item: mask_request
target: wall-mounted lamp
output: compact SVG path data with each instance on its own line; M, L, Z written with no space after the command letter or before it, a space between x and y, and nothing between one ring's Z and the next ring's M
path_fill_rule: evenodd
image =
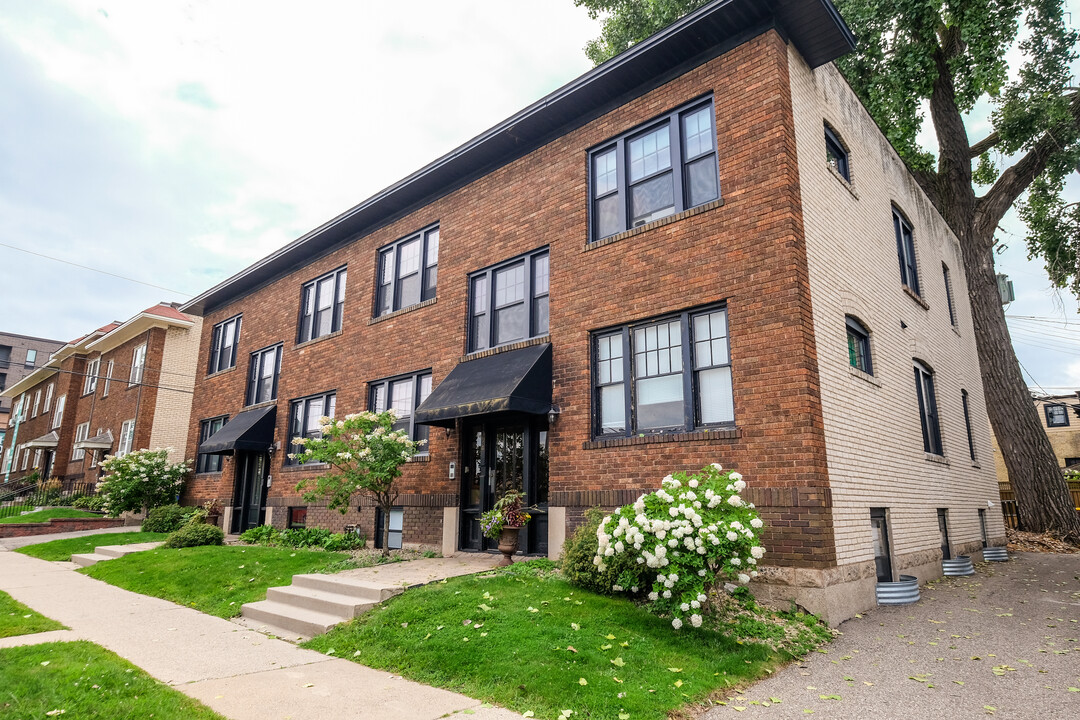
M548 413L548 419L549 427L555 424L558 418L561 413L561 408L556 405L552 405Z

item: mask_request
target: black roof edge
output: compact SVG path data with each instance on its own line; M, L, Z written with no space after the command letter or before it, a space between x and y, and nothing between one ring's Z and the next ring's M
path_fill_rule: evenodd
M365 235L521 156L611 109L612 103L645 93L691 63L699 64L735 46L730 43L774 27L799 50L812 69L855 49L855 38L830 0L714 0L618 55L578 77L458 147L202 293L180 307L181 312L199 315L238 299L358 237ZM516 127L528 122L538 126L531 137L513 134ZM708 36L710 30L719 31L726 24L727 34L722 37ZM587 90L586 97L576 98L574 94ZM709 46L695 51L705 41Z

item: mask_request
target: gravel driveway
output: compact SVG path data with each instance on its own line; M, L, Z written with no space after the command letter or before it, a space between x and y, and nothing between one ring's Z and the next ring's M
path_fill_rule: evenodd
M829 646L727 700L727 704L710 709L702 718L798 718L868 720L872 718L1016 718L1046 720L1080 720L1080 555L1018 553L1008 563L978 563L974 576L938 580L923 588L921 602L911 606L877 608L840 625L841 636Z

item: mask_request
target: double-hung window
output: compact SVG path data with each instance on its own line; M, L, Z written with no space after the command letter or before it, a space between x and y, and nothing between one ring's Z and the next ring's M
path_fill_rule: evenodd
M590 240L595 241L719 198L719 185L713 103L711 98L676 109L640 128L605 143L590 153Z
M401 239L378 251L376 317L384 315L419 303L434 298L436 294L439 244L439 227L435 225Z
M42 412L49 412L51 406L54 389L54 384L51 384L46 387L43 408Z
M250 368L247 393L247 405L254 405L276 399L282 352L282 345L277 345L251 353Z
M427 442L429 435L429 426L414 423L415 410L430 394L432 387L432 376L430 370L414 374L384 379L369 384L369 409L376 413L392 410L396 417L392 429L406 431L411 439L423 443L417 449L417 455L429 454Z
M236 363L238 342L241 326L241 316L237 315L214 326L211 341L211 349L208 368L208 374L213 374L234 367Z
M122 423L116 457L122 457L131 452L133 448L133 443L135 427L135 419L129 419Z
M106 398L109 394L110 384L114 368L114 360L109 360L103 380L103 391L102 396Z
M346 268L342 267L307 283L302 286L301 303L297 342L306 342L341 330L347 274Z
M61 426L66 400L66 395L62 395L57 398L50 430L51 429L57 429Z
M825 144L826 150L826 161L831 166L846 180L850 183L850 174L848 153L839 138L827 124L824 129Z
M550 267L548 250L544 248L473 274L470 279L469 353L548 334L549 321L549 287Z
M630 325L594 334L594 392L595 434L599 436L631 436L636 434L691 431L695 428L728 425L734 422L732 387L726 308L710 308Z
M29 349L26 353L25 367L32 368L36 365L37 349Z
M100 368L100 358L96 358L88 362L86 366L83 391L83 395L93 394L96 390Z
M143 380L146 360L146 355L147 347L145 343L136 347L133 351L129 382L129 387L136 385L141 384Z
M953 295L950 271L947 265L943 263L942 266L945 290L950 323L954 328L958 325L954 306Z
M896 239L901 278L902 283L917 295L920 291L917 264L913 236L912 225L894 208L893 213L894 230Z
M976 462L976 458L969 406L969 396L966 390L962 389L961 392L962 407L963 411L969 449L970 458L973 463Z
M1066 405L1056 404L1046 404L1044 407L1047 427L1053 428L1056 427L1065 427L1069 426L1069 419Z
M846 316L846 325L849 361L850 366L868 374L873 374L872 362L870 348L869 332L858 320L850 316Z
M289 441L290 446L289 453L286 459L286 464L294 464L295 460L292 456L303 452L303 445L292 442L298 438L321 438L320 418L324 417L335 418L336 406L336 392L330 392L292 401L290 408Z
M73 444L77 444L82 441L86 440L88 438L90 423L86 422L76 426L76 430ZM72 457L73 461L83 460L85 456L85 450L80 448L76 448L73 450Z
M39 410L41 398L41 391L39 388L35 393L34 398L33 411L32 409L31 417L35 417L39 414Z
M925 453L942 456L943 452L933 373L925 364L917 360L914 363L914 374L919 408L921 428Z
M196 473L215 473L221 471L222 463L222 455L216 454L198 454L196 468ZM200 445L221 429L229 420L228 415L200 421L200 430L199 441Z

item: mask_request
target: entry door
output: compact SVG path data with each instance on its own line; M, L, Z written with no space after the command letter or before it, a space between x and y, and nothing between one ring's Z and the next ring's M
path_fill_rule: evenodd
M464 451L461 502L462 512L460 541L462 549L485 550L497 548L497 541L484 538L480 526L480 515L493 507L496 500L509 490L524 491L533 518L521 536L521 549L528 554L547 553L548 462L546 418L528 420L476 422L466 426Z
M263 524L265 517L265 502L266 486L269 464L269 455L264 452L238 452L236 484L234 494L234 502L232 532L238 533Z
M884 509L878 508L871 508L872 541L875 559L877 582L893 582L893 575L891 565L891 557L889 545L887 522Z

